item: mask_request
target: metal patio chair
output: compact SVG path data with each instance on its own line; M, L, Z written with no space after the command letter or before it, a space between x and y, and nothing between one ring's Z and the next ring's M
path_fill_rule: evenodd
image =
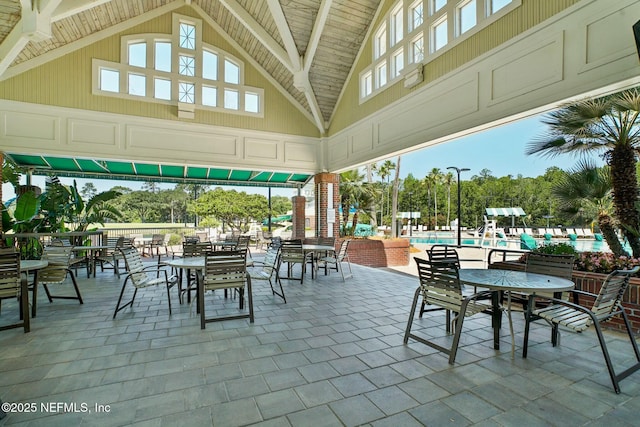
M152 264L145 266L142 261L142 257L139 251L134 248L120 248L124 260L127 272L113 316L114 319L118 312L129 306L133 306L138 290L154 286L164 285L166 287L169 312L171 316L171 306L170 289L177 283L177 276L169 276L166 270L160 265L156 265ZM131 300L121 305L122 299L128 282L134 287ZM156 272L155 277L150 272Z
M254 261L253 267L248 270L250 275L253 280L259 280L268 281L272 291L272 294L281 297L286 304L286 299L282 285L282 284L278 279L278 272L280 264L280 248L273 248L269 247L266 252L264 259L261 261ZM280 285L280 292L277 292L274 288L274 281Z
M637 266L630 270L617 270L607 276L598 295L574 289L572 293L595 300L590 308L573 303L563 299L547 298L531 295L526 314L525 332L523 350L523 358L527 358L530 323L539 318L551 323L555 327L562 326L572 331L579 333L593 326L595 330L615 392L620 393L620 381L640 369L640 353L628 317L622 304L622 298L629 284L630 277L640 271L640 267ZM635 356L636 362L620 373L615 372L606 342L600 324L611 319L616 316L620 316L623 320ZM534 302L539 298L547 301L551 304L539 309L534 309ZM559 343L553 342L554 347Z
M205 265L204 272L198 270L198 310L200 314L201 322L201 329L205 329L206 323L220 321L235 319L250 318L250 323L254 323L253 297L252 292L252 284L250 275L247 271L245 262L246 256L246 251L232 250L225 251L214 251L205 253ZM221 315L214 317L207 318L205 314L205 292L219 290L235 290L236 288L239 292L239 309L244 310L244 296L246 292L248 300L248 312L240 314L230 315Z
M338 251L334 251L326 256L320 257L317 264L324 264L324 266L330 270L335 270L341 274L343 282L348 278L353 276L353 274L348 253L348 248L351 240L344 240L341 245ZM349 269L349 275L345 276L344 272L344 268L342 264L346 262Z
M6 325L0 326L0 330L5 330L15 328L23 327L25 333L30 332L30 319L28 311L28 287L26 275L21 276L20 267L20 257L18 252L13 248L2 248L0 251L0 302L6 298L19 298L19 322Z
M415 292L403 341L406 345L410 338L427 345L449 356L449 364L454 364L465 317L472 316L476 314L489 311L491 306L477 301L491 297L491 291L484 291L463 297L462 289L457 266L452 263L438 263L418 258L414 258L418 268L419 280L420 284ZM455 331L451 347L447 348L443 346L411 332L418 300L421 296L427 304L445 310L455 313L453 321ZM451 329L447 328L448 334Z
M37 296L37 285L42 285L49 301L53 303L53 299L73 299L78 300L80 304L84 303L78 286L75 274L71 269L71 262L72 252L70 247L48 246L44 248L43 257L49 264L38 272L38 283L32 287L33 294L32 313L32 317L36 318ZM70 277L76 296L62 295L52 295L48 286L53 284L60 285L66 282L67 277Z

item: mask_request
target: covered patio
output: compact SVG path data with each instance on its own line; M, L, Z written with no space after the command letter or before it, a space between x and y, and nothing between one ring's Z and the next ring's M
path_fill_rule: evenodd
M536 324L531 337L528 359L521 359L523 318L516 315L516 356L511 360L508 327L503 327L502 350L493 350L490 320L484 316L467 319L455 366L448 365L447 356L417 342L401 343L417 278L402 272L354 265L354 277L344 283L336 273L299 283L284 280L287 303L272 295L266 283L254 286L255 324L242 320L219 322L201 331L194 307L179 303L173 293L173 316L168 315L165 294L159 289L140 292L136 305L111 318L121 283L111 271L99 272L95 279L80 278L84 304L73 301L48 302L41 291L31 333L16 329L0 333L0 387L5 400L37 404L35 413L10 413L0 425L252 425L507 425L635 425L640 404L640 383L636 375L622 382L622 394L613 392L595 335L590 330L580 335L563 332L561 346L552 348L547 325ZM616 363L629 362L628 342L614 333L606 333ZM425 333L445 338L444 313L438 321L417 320L414 327L433 327ZM40 403L67 403L67 410L54 406L50 413L41 411ZM3 317L14 310L13 302L3 301Z

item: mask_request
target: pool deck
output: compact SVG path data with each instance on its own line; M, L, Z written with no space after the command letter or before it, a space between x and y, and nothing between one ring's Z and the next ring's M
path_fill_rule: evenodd
M173 315L169 314L164 289L141 289L134 305L111 318L123 279L117 279L112 271L98 272L96 279L79 276L84 305L71 300L47 301L44 292L38 292L38 314L28 335L17 329L0 332L0 397L3 401L36 404L34 412L12 412L0 422L0 426L205 426L423 426L510 426L637 425L640 402L640 372L621 382L622 394L614 393L593 331L577 334L563 332L561 346L551 347L548 326L538 321L532 328L528 359L521 358L523 316L514 316L517 349L512 359L508 327L501 332L502 350L493 350L490 316L477 315L466 320L455 365L448 365L446 355L417 342L402 343L416 280L410 273L353 265L354 277L343 282L339 274L307 276L303 282L284 280L287 303L272 295L267 283L254 283L255 324L243 319L210 324L202 331L193 305L179 303L172 289ZM452 342L444 327L445 313L437 312L414 322L414 329L444 344ZM623 335L606 332L617 366L627 364L634 358ZM206 296L207 311L236 311L238 301L216 294ZM12 320L17 311L14 300L4 300L0 320ZM463 266L474 266L477 249L460 248ZM71 286L55 287L61 294Z

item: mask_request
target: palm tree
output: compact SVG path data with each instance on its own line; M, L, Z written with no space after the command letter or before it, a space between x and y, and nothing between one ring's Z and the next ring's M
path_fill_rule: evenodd
M381 179L384 184L386 178L386 186L384 186L384 190L382 196L381 223L383 223L384 211L384 193L388 193L389 185L389 179L392 171L395 170L396 166L394 163L389 160L385 160L380 166L376 165L375 169L378 175ZM388 217L389 213L390 198L388 194L387 195L387 210L386 214Z
M340 182L339 186L343 216L343 230L347 229L348 222L351 206L355 209L354 215L352 221L352 230L355 230L358 221L358 217L361 212L366 212L376 200L376 194L374 186L365 181L365 176L357 169L340 173Z
M433 187L434 201L434 226L437 230L437 185L441 183L442 179L442 174L439 168L433 168L430 172L425 179L429 186Z
M448 172L443 176L443 180L441 181L445 184L447 191L447 221L445 225L449 226L450 224L450 215L451 193L451 187L454 182L455 182L455 178L453 172Z
M391 208L392 235L394 238L397 234L397 223L396 219L397 213L397 204L399 187L400 179L399 177L400 173L400 166L401 156L398 156L395 169L395 177L393 183L393 190Z
M529 143L526 153L551 156L567 153L579 155L596 152L601 154L610 167L612 190L616 216L623 228L624 234L632 249L634 257L640 257L640 224L639 211L636 205L638 201L638 185L636 173L636 157L640 148L640 93L636 88L600 98L586 100L567 105L549 114L543 122L550 127L547 136Z
M619 257L627 254L617 236L614 227L614 221L610 214L613 212L610 167L598 168L591 162L585 160L581 162L572 170L565 173L563 177L552 189L552 193L560 202L560 210L575 217L580 216L592 219L596 218L604 238L612 252Z

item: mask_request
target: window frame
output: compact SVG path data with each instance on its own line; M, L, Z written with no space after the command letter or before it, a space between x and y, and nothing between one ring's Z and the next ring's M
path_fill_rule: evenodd
M149 33L120 36L120 62L115 62L94 58L92 62L92 94L169 105L189 104L198 109L216 112L222 112L263 118L265 108L264 89L244 85L245 63L237 57L215 46L205 43L202 39L202 20L173 13L172 34ZM179 26L187 22L195 28L194 50L179 46ZM130 46L138 43L146 44L144 59L146 67L129 65ZM131 73L145 78L144 95L129 93L129 77ZM238 108L229 109L224 107L223 95L226 88L236 92L235 98ZM156 93L156 81L170 81L170 100L155 95L166 95L167 85L163 84L162 93ZM232 82L225 82L225 74L224 65L228 62L234 65L234 72ZM216 89L215 106L212 100L203 96L203 87L211 87ZM116 72L118 90L102 90L103 81L116 80ZM211 66L204 78L205 58L208 54L215 55L217 63L206 62ZM190 71L184 74L179 58L191 58ZM156 50L166 56L170 54L170 60L156 56ZM244 103L247 96L255 97L248 103ZM245 104L250 105L251 111L245 111ZM177 108L178 118L181 108Z
M439 9L435 10L436 0L397 0L389 8L385 15L378 22L378 26L371 31L369 40L372 57L371 63L359 71L359 95L360 103L364 102L398 81L400 77L394 69L396 65L396 54L400 48L404 50L404 69L413 65L426 64L443 54L510 12L521 6L523 0L497 0L508 2L491 14L496 0L446 0ZM461 11L470 4L475 4L475 22L463 31ZM398 41L393 33L398 11L402 11L403 23L403 37ZM387 62L387 81L382 84L377 84L376 73L382 62ZM438 39L435 35L438 26L446 21L446 32L441 33L442 38L446 35L445 43L438 43ZM368 93L366 80L371 72L372 90ZM421 21L417 26L416 19L418 10L422 10ZM416 47L422 44L421 55Z

